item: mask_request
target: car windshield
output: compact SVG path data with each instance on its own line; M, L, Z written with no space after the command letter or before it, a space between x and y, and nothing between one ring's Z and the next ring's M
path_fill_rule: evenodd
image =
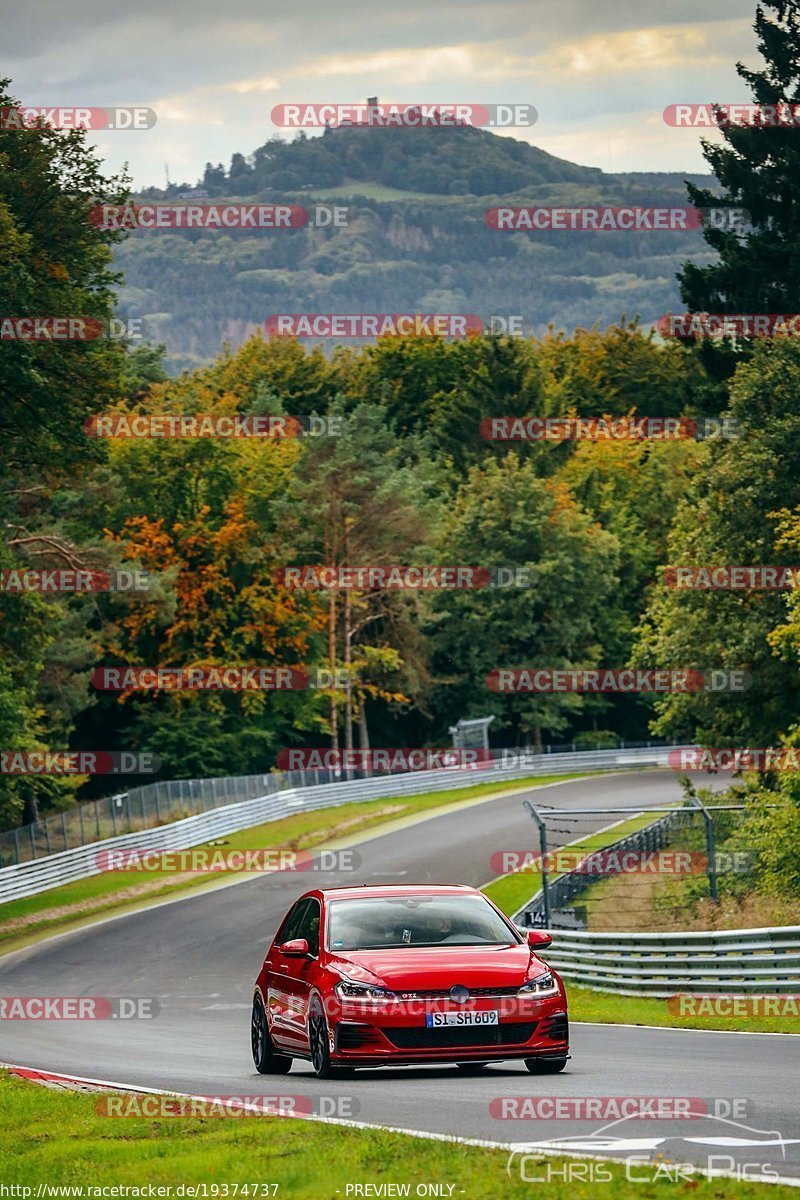
M411 947L501 945L517 944L518 940L510 928L489 903L481 896L448 896L419 894L413 896L346 899L330 902L328 919L328 949L345 951Z

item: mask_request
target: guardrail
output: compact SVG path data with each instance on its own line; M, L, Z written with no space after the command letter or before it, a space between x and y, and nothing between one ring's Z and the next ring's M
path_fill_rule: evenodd
M0 868L42 857L141 829L151 828L214 809L291 788L377 777L388 778L398 775L397 769L352 770L346 774L329 768L310 768L243 776L157 781L140 785L97 800L83 801L59 813L49 815L40 820L0 832ZM487 765L492 768L508 766L523 755L533 774L548 771L547 762L552 754L578 753L578 746L548 746L535 753L517 747L467 751L476 756L469 765L474 770L488 753L491 760ZM604 747L601 753L633 752L635 764L637 751L661 746L660 742L628 743L621 741L619 747ZM614 764L621 766L632 765L627 758ZM443 758L450 751L439 751ZM319 753L324 762L325 750Z
M624 995L668 998L678 993L718 994L800 994L800 926L712 932L660 933L611 933L553 930L553 945L545 953L546 961L568 980L594 990L613 991Z
M301 787L288 787L150 829L141 829L0 869L0 904L100 873L97 858L102 851L125 849L182 850L234 832L304 811L368 800L459 788L488 782L584 771L610 770L666 764L670 750L689 747L645 747L634 749L623 749L556 754L517 754L513 760L499 760L491 768L448 768ZM264 776L271 781L277 776Z

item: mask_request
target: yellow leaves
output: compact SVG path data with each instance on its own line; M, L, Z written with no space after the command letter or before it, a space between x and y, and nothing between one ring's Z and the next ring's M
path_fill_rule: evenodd
M775 544L776 549L791 552L800 552L800 507L793 510L785 508L767 514L770 519L774 520L777 535Z

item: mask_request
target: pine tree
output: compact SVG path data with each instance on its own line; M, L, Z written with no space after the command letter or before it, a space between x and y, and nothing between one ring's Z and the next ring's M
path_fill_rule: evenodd
M704 157L724 189L722 203L747 209L753 225L746 234L707 228L704 235L709 245L719 253L719 262L703 267L687 262L678 276L683 300L691 312L727 312L786 313L800 311L800 128L767 123L723 127L724 144L713 145L703 140ZM760 105L797 104L800 115L800 8L797 0L767 0L757 8L754 27L765 66L762 71L751 71L738 62L737 73L751 88L754 102ZM719 206L720 195L687 183L691 202L699 208Z

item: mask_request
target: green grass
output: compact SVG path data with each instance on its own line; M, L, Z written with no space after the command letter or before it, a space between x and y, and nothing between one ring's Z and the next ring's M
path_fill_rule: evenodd
M518 1158L507 1173L508 1152L411 1137L378 1130L360 1130L277 1117L207 1118L203 1119L126 1117L113 1119L97 1114L98 1095L54 1091L1 1073L0 1078L0 1153L5 1163L2 1183L36 1189L39 1185L111 1187L169 1186L206 1184L206 1196L233 1197L233 1184L278 1184L277 1192L258 1190L257 1196L276 1195L279 1200L346 1200L348 1184L407 1184L412 1196L419 1182L452 1184L454 1200L520 1200L543 1194L550 1200L597 1200L597 1183L563 1181L564 1160L539 1156L526 1162L526 1173L542 1176L550 1164L556 1178L544 1188L521 1179ZM629 1182L622 1164L604 1164L604 1169L613 1173L614 1200L671 1200L691 1187L694 1200L762 1200L758 1183L698 1178L680 1186L662 1177L655 1182ZM788 1200L793 1190L780 1184L769 1189L770 1200ZM286 1079L276 1091L292 1094ZM505 1136L521 1137L517 1130L503 1130ZM636 1166L640 1179L646 1169Z
M6 953L56 931L84 924L100 915L137 908L147 903L191 889L216 887L244 873L238 872L197 873L185 879L167 871L154 872L138 868L107 872L0 905L0 953ZM436 791L417 796L384 798L299 813L215 839L213 845L224 851L282 848L301 850L326 847L336 842L349 843L355 835L422 815L427 812L487 796L582 777L581 773L475 785L448 791Z
M338 186L303 189L302 195L318 201L329 199L351 199L359 197L383 201L424 200L435 203L456 203L462 198L433 193L404 190L373 182L356 180Z
M755 1015L751 1016L695 1015L673 1013L667 1006L667 1000L650 997L624 996L614 992L596 991L571 984L567 981L570 1019L574 1021L650 1025L687 1029L720 1030L769 1033L789 1033L800 1034L800 1015L779 1016Z
M533 866L527 866L520 870L497 878L483 886L482 890L508 915L514 915L541 887L541 872ZM593 834L569 844L570 852L589 853L603 848L625 836L651 824L656 819L653 814L643 813L620 823L607 832ZM531 834L531 845L538 844L538 832L532 821ZM551 873L547 876L552 883L561 873Z

